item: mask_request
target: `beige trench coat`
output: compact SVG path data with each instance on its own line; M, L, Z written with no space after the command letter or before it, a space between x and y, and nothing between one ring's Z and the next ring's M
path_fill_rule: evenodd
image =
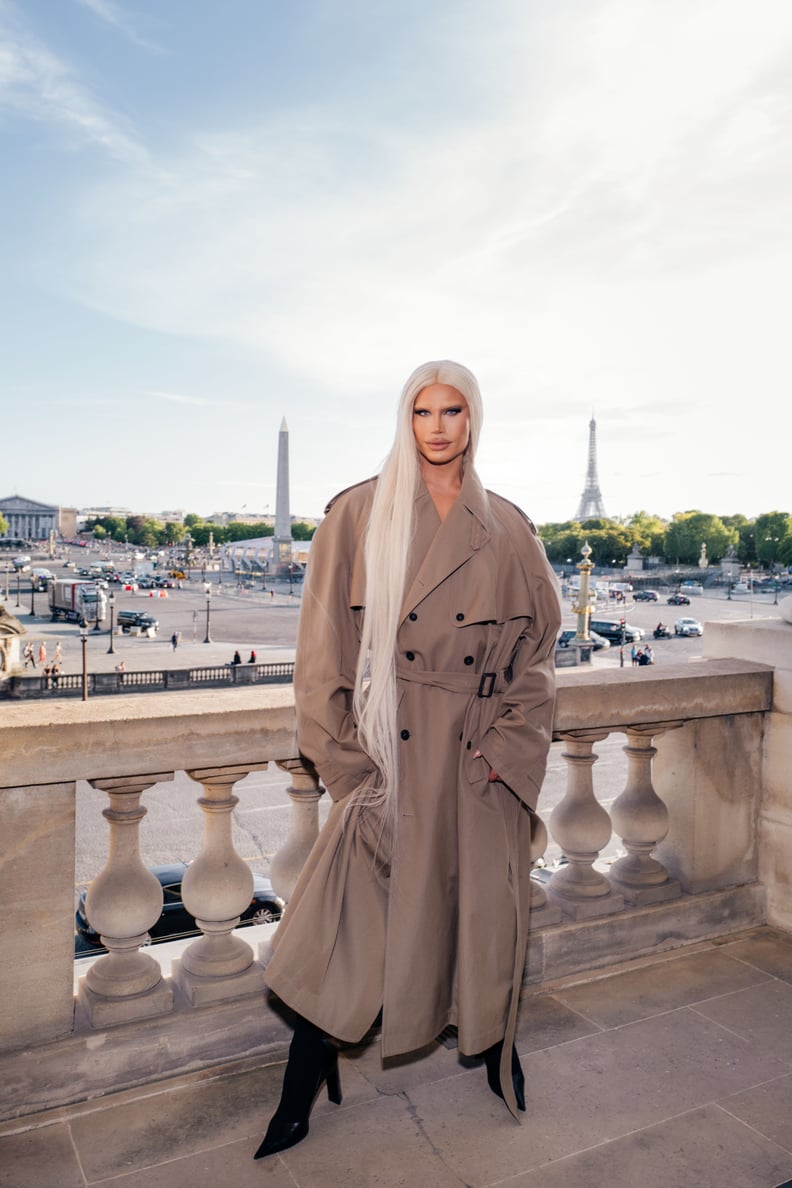
M397 639L399 778L396 837L378 848L377 810L350 807L353 791L372 774L372 763L358 745L351 704L365 594L362 545L376 479L345 491L331 504L312 545L299 628L295 681L300 750L316 767L334 802L276 933L266 979L271 989L295 1010L341 1041L359 1041L382 1007L382 1055L387 1057L419 1048L455 1024L462 1053L476 1054L513 1033L527 942L531 823L543 777L551 734L554 696L554 646L560 624L558 585L532 524L513 504L483 489L473 469L467 470L456 504L442 524L423 484L416 498L416 529ZM512 1109L508 1043L502 1079ZM499 774L500 782L488 782L490 768Z

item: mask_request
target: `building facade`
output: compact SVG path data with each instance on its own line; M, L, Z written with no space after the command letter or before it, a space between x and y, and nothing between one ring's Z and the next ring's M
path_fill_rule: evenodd
M8 527L5 536L15 538L36 541L48 540L51 533L60 534L60 511L59 507L38 502L19 495L14 495L0 500L0 515L7 521Z

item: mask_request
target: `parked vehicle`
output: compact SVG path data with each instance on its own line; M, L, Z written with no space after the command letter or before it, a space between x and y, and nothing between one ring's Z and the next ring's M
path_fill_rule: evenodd
M31 557L28 555L20 555L12 558L12 564L15 571L22 572L26 572L30 569L31 561Z
M67 578L63 579L52 579L48 584L51 619L54 623L60 619L84 626L97 621L101 622L106 618L107 602L104 592L93 582L85 580Z
M589 635L595 651L608 649L611 642L595 631L590 630ZM568 647L577 634L575 629L569 629L561 632L556 645L563 648Z
M684 617L676 620L674 627L674 633L678 636L703 636L703 626L698 620L688 617Z
M148 931L153 943L200 934L194 917L190 914L182 900L181 883L188 864L180 862L149 868L159 881L163 892L163 905L160 917ZM270 923L279 920L285 907L284 901L276 895L269 878L253 873L254 886L250 902L240 916L240 925L248 925ZM78 955L90 951L103 950L100 936L91 925L86 913L86 899L87 893L84 889L80 895L79 902L75 917L75 948Z
M635 601L651 601L655 602L659 600L659 596L656 590L644 589L635 591L633 597Z
M159 625L158 620L148 612L136 610L120 610L117 615L117 623L124 633L128 633L134 627L151 635L157 632Z
M644 630L627 623L622 624L620 620L609 621L596 619L590 621L590 629L606 639L612 644L622 642L622 637L626 643L639 642L645 634Z
M683 605L690 605L690 598L685 595L680 593L677 593L670 596L667 600L667 605L674 605L678 606Z

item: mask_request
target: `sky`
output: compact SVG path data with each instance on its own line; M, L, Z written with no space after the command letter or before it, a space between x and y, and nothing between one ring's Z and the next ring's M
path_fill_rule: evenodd
M398 394L412 368L428 359L458 359L478 375L486 412L477 465L484 484L516 502L539 524L573 519L585 484L590 418L596 417L599 482L606 510L613 517L699 510L721 515L792 511L790 475L790 278L792 274L792 2L784 0L297 0L0 0L0 491L63 506L274 514L279 425L289 424L291 513L318 517L332 494L376 472L391 445Z

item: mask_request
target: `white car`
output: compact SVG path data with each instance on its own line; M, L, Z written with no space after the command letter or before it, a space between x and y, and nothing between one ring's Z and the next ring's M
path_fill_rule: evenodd
M674 627L674 633L678 636L703 636L703 625L697 620L690 617L683 617L676 620Z

